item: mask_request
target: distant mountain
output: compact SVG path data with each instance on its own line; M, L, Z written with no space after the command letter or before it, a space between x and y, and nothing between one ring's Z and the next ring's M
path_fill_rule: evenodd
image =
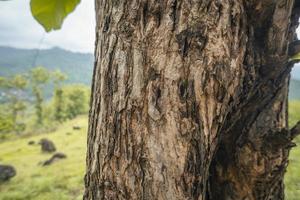
M84 53L78 53L65 50L57 47L49 49L40 50L34 49L19 49L10 47L0 46L0 76L7 76L20 73L26 72L35 66L43 66L51 70L60 69L64 73L68 75L68 83L80 83L90 85L92 78L93 62L94 58L92 54ZM300 99L300 65L296 65L292 72L292 79L290 85L290 94L289 96L290 100ZM51 96L50 92L48 92L47 97Z
M59 48L55 47L56 48L37 50L39 49L19 49L10 47L0 46L0 76L7 76L20 73L28 72L32 68L36 66L43 66L48 69L51 70L59 69L69 77L67 82L74 83L81 83L85 84L90 85L92 78L93 62L94 58L92 54L84 53L79 53L73 52Z

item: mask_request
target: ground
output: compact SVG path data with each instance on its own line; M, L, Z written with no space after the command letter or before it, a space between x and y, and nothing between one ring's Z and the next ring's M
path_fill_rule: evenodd
M48 134L42 133L38 135L13 139L0 143L0 163L5 164L11 164L15 166L18 174L8 182L0 185L0 200L69 200L82 199L83 187L84 185L83 180L85 169L86 137L87 129L87 116L81 116L58 127L57 131ZM300 195L300 138L295 140L299 145L291 151L290 158L290 162L285 180L286 188L286 200L298 200ZM57 152L62 152L67 155L67 159L59 161L47 167L42 167L39 163L50 158L51 154L42 153L39 145L28 145L29 140L37 142L42 138L47 138L53 141L57 148ZM290 113L290 125L295 124L297 120L300 120L300 102L291 102L289 111ZM74 130L71 128L75 125L81 126L82 130Z
M294 141L296 142L298 146L292 149L290 153L289 160L289 164L285 178L285 189L286 199L289 200L298 200L300 196L300 137L299 137ZM290 126L293 126L296 122L300 120L300 102L292 101L289 105L289 122Z
M10 164L15 166L18 174L7 183L0 185L0 200L65 200L82 199L84 183L83 179L85 171L86 138L87 128L87 117L83 116L68 122L59 127L56 132L45 134L41 134L34 136L16 139L0 143L0 163L5 164ZM49 166L43 167L39 163L50 158L52 154L42 153L39 145L28 145L28 141L34 140L36 143L42 138L47 138L51 140L55 143L58 152L62 152L67 155L67 159L58 161ZM83 128L80 130L72 130L73 125L77 125Z

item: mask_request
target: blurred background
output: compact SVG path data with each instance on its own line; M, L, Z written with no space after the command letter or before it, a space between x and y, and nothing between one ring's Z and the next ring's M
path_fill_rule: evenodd
M48 33L35 21L30 12L30 0L24 0L20 1L12 0L10 1L0 1L0 137L0 200L15 200L22 199L50 200L57 199L61 200L82 199L84 183L87 124L89 107L90 89L93 68L94 34L95 25L94 0L82 0L74 12L67 17L63 24L62 29ZM300 147L296 147L291 151L290 162L285 180L287 199L293 200L299 199L300 191ZM290 84L289 103L289 122L292 127L300 118L300 65L296 65L293 70ZM300 138L295 141L300 145Z

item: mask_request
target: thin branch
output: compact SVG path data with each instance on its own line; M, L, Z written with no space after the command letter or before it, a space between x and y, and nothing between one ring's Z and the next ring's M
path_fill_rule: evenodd
M291 129L290 130L291 137L293 140L296 136L300 135L300 121L298 121L296 125Z

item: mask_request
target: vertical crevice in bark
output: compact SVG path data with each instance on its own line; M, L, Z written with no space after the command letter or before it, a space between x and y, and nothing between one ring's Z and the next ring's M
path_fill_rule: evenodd
M210 169L212 175L210 179L210 191L215 191L209 193L210 199L284 199L283 184L283 177L286 169L289 149L293 146L287 130L288 129L287 118L287 102L289 75L292 65L293 64L287 63L287 47L294 39L295 30L294 26L298 26L293 21L290 27L288 21L290 19L293 1L282 1L275 3L266 1L270 7L259 16L267 21L253 22L249 21L249 25L253 24L255 32L250 32L246 60L245 64L248 68L252 66L256 68L246 79L240 105L235 107L234 112L227 121L234 122L234 125L227 124L223 127L222 131L226 133L221 139L220 147L216 154ZM223 159L224 154L231 155L228 159L233 161L229 163ZM261 9L265 9L264 3L259 3ZM256 84L254 87L246 84ZM251 18L251 13L247 16ZM256 15L258 10L253 13Z
M179 17L178 10L181 10L177 7L180 6L180 2L177 2L180 0L174 0L172 1L171 2L171 9L170 16L173 24L172 26L172 30L173 32L176 28L176 26L179 20L178 17Z

